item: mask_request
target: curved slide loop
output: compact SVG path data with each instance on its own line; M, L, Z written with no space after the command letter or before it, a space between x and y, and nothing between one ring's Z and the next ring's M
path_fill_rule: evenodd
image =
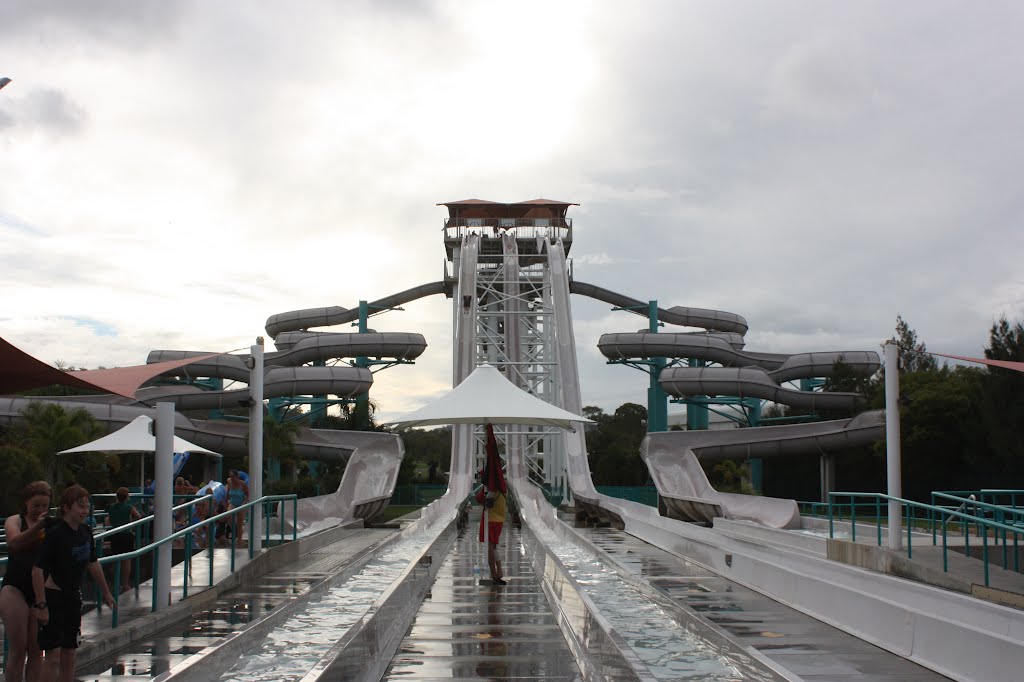
M663 322L683 326L695 327L724 332L733 332L744 336L749 328L745 318L737 314L709 309L676 306L668 309L658 308L658 319ZM593 298L617 307L633 309L646 317L648 303L590 284L574 280L569 285L571 293Z
M266 321L265 328L268 335L275 340L282 332L306 330L312 327L331 326L356 321L359 317L359 308L349 309L339 306L330 306L285 312L270 316ZM439 281L418 286L368 303L372 310L379 310L393 308L427 296L446 293L451 285L443 281Z
M264 378L264 398L285 397L300 395L335 395L342 398L353 397L367 391L373 383L373 376L369 369L345 366L339 367L322 367L302 366L298 367L273 367L266 370ZM234 390L220 391L205 391L194 387L159 386L143 388L137 391L136 398L139 403L147 404L157 401L174 402L178 410L235 408L248 402L250 396L248 387Z
M666 392L674 396L727 396L759 398L800 408L815 410L837 410L853 408L863 402L863 397L859 393L803 391L785 388L775 383L769 373L757 367L733 368L705 367L696 368L671 367L661 371L659 383Z
M264 354L264 366L300 366L307 362L359 357L394 358L401 360L414 360L423 353L427 345L423 335L416 333L392 332L346 333L312 332L285 332L278 337L275 343L280 350ZM249 381L249 371L245 363L247 355L220 354L215 357L192 363L184 368L168 371L165 375L179 375L187 373L192 376L214 377L239 381ZM157 350L149 352L147 364L200 356L205 353L176 350Z
M840 361L857 373L868 377L880 368L879 355L873 351L839 351L787 354L742 351L718 334L638 333L611 333L601 335L598 344L599 351L610 360L644 357L693 358L718 363L726 367L758 367L766 370L776 383L807 377L827 377L832 375L835 364Z
M323 332L284 332L274 340L279 352L265 354L265 360L268 365L300 365L308 362L339 358L369 357L382 358L395 358L401 360L415 360L425 351L427 344L422 334L399 332L338 333Z
M884 411L864 412L850 419L805 424L725 430L678 431L647 434L641 446L641 454L671 517L689 521L711 523L715 517L753 521L776 528L799 528L801 523L796 501L757 496L718 492L711 485L697 459L719 459L731 457L767 457L785 454L817 453L871 443L884 435Z

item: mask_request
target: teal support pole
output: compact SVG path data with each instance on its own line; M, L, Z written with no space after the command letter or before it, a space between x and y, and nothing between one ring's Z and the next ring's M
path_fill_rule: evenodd
M755 494L761 494L763 489L763 460L760 458L754 458L749 461L749 469L751 486Z
M648 392L648 418L647 433L663 432L668 430L668 395L661 386L659 381L661 372L667 364L667 360L662 357L652 358L650 376L650 386ZM657 301L653 300L648 302L649 333L658 333L658 321L657 316L658 310Z
M763 460L759 458L750 459L749 465L751 486L755 494L762 494L763 490ZM747 406L748 423L751 427L755 427L760 424L761 412L763 401L759 399L751 399Z
M321 427L324 423L327 407L327 395L315 395L311 397L310 403L309 418L310 427L314 428ZM314 360L311 365L321 367L326 366L325 360Z
M709 411L704 401L698 401L688 400L685 401L687 412L687 426L688 430L707 430L709 427ZM705 361L692 358L688 360L688 366L693 367L702 367L706 365ZM701 398L706 398L706 396L697 396Z
M355 406L354 406L356 422L357 427L362 430L369 430L369 401L368 392L355 397ZM359 300L359 308L358 333L362 334L368 332L368 303L364 300ZM355 359L354 366L365 368L369 366L368 358L364 356L360 356Z

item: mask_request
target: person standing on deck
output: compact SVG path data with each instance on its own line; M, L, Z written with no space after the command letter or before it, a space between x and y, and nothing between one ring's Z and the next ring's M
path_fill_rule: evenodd
M497 558L497 546L506 516L506 502L507 486L502 468L497 442L492 425L488 423L486 427L486 457L484 469L480 472L483 488L477 493L477 500L484 504L485 510L481 517L481 524L479 538L481 542L486 542L489 568L493 583L497 585L505 585L501 563Z
M89 493L81 485L71 485L62 493L60 509L63 518L47 530L41 551L32 572L33 584L36 595L45 594L45 600L38 611L37 620L42 626L39 632L39 648L45 652L41 679L73 682L77 649L79 645L82 608L81 581L86 570L101 589L103 602L112 608L116 608L116 602L108 587L102 570L97 560L92 531L85 523L90 511Z
M47 516L53 495L50 487L44 480L27 484L23 493L24 512L10 516L5 522L8 562L0 595L0 616L3 622L9 647L4 678L10 682L33 681L39 678L42 661L37 641L38 625L36 617L44 596L35 592L32 581L32 572L44 539L46 530L55 520Z
M478 541L487 543L487 558L492 582L497 585L506 585L507 583L503 578L502 566L501 561L497 559L497 546L504 524L507 506L505 494L498 490L487 491L483 487L476 496L477 501L484 505L483 515L486 520L486 529L482 520Z

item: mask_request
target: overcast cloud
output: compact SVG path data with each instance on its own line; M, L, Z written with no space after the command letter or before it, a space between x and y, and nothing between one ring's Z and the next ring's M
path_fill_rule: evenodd
M1020 188L1024 110L1024 6L1014 2L521 2L63 2L9 0L0 5L0 75L14 79L0 94L0 335L42 359L90 367L141 364L150 349L230 350L251 345L270 314L306 307L357 304L441 278L444 258L441 202L469 198L515 201L543 197L574 202L574 277L642 299L740 313L749 321L748 349L775 352L876 349L902 313L931 350L979 356L995 318L1024 319L1024 200ZM373 393L385 416L415 408L450 385L450 304L436 296L372 320L378 331L420 331L431 346L418 363L377 373ZM584 402L612 409L624 401L645 401L645 376L605 363L594 346L601 332L636 331L644 321L586 299L573 298Z

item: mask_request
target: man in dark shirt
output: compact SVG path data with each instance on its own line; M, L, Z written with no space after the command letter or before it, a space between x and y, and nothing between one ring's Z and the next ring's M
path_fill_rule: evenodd
M39 648L45 652L42 679L71 682L74 678L74 663L80 635L82 600L80 588L83 575L87 568L93 580L101 587L104 602L112 608L117 607L96 557L92 531L85 523L89 513L89 494L81 485L71 485L61 495L61 520L49 528L33 572L33 583L36 595L46 594L46 601L36 605L39 610L37 619L42 627L39 634Z

